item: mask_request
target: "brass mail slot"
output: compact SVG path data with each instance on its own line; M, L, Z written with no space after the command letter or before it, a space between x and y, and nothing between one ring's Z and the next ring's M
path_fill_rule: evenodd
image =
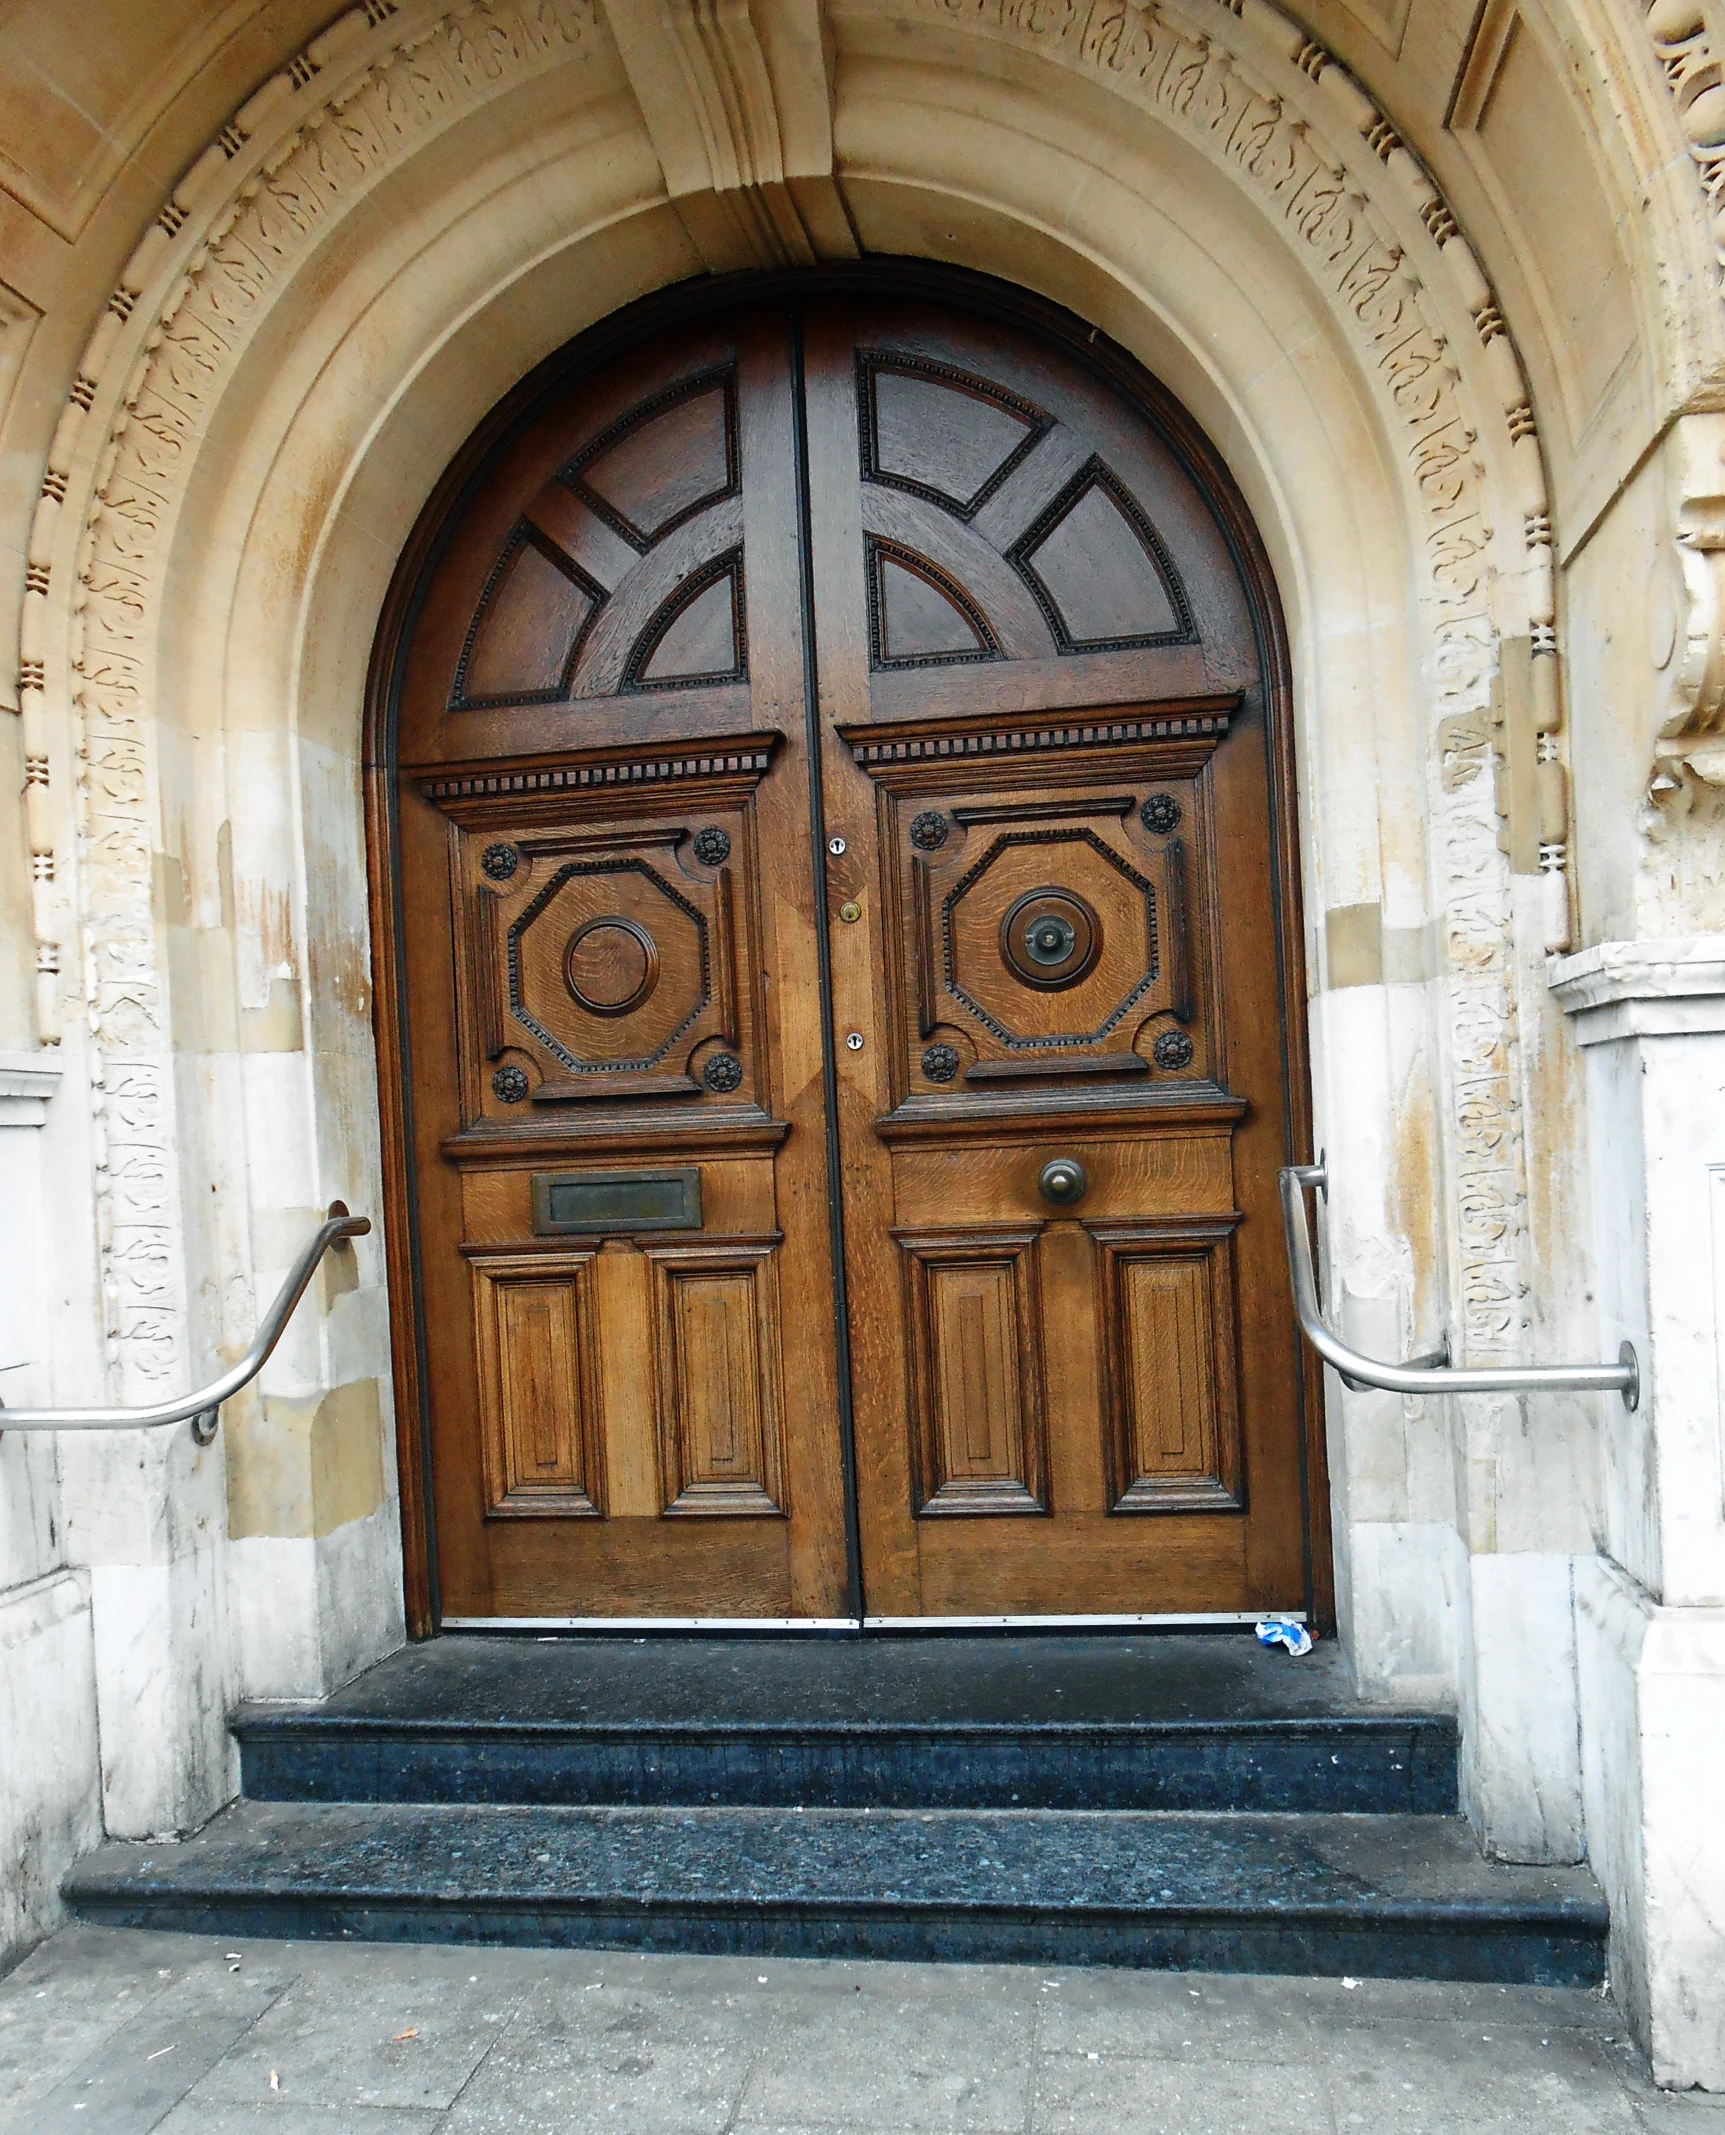
M699 1229L702 1224L700 1173L698 1166L659 1170L606 1173L535 1173L532 1177L533 1228L540 1235L613 1235L654 1231Z

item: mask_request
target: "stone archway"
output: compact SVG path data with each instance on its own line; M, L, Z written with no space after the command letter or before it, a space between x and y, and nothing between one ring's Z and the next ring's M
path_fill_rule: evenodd
M1524 371L1457 219L1354 81L1274 9L1110 7L1079 17L860 6L837 16L848 57L820 118L794 48L728 49L704 111L705 176L656 155L651 65L573 0L532 7L356 9L251 101L187 176L137 252L87 353L55 445L26 610L25 680L35 719L66 715L40 751L34 815L65 865L41 900L44 951L75 949L88 978L87 1061L112 1383L118 1396L165 1384L246 1324L303 1211L331 1192L375 1199L377 1098L371 1065L357 734L367 652L396 552L456 444L534 363L618 303L717 263L829 247L968 259L1078 310L1168 381L1216 439L1265 531L1288 603L1306 796L1308 910L1326 915L1313 1034L1320 1120L1350 1123L1353 1159L1338 1196L1339 1278L1388 1348L1453 1316L1471 1357L1515 1355L1528 1338L1540 1228L1566 1221L1566 1185L1530 1204L1519 1146L1528 1108L1566 1103L1560 1068L1533 1040L1526 974L1567 929L1562 822L1538 811L1560 756L1549 517ZM399 1608L383 1293L375 1277L332 1309L261 1403L183 1486L192 1515L144 1586L191 1580L208 1604L199 1629L163 1626L165 1698L192 1722L174 1768L109 1788L114 1829L159 1829L218 1792L223 1605L237 1616L237 1675L253 1691L314 1691L396 1635ZM1573 1493L1527 1506L1535 1467L1561 1472L1562 1415L1547 1459L1507 1408L1468 1420L1465 1472L1512 1464L1519 1551L1468 1550L1496 1530L1497 1492L1459 1509L1437 1456L1362 1401L1339 1400L1332 1420L1344 1610L1365 1674L1385 1687L1454 1680L1457 1582L1543 1621L1555 1564L1581 1531ZM1575 1843L1574 1779L1556 1703L1539 1730L1483 1729L1475 1806L1507 1843L1560 1852ZM1506 707L1508 855L1491 793L1490 686L1500 666L1526 683ZM1478 1672L1463 1653L1459 1675L1509 1702L1527 1686ZM188 1185L224 1187L206 1224Z

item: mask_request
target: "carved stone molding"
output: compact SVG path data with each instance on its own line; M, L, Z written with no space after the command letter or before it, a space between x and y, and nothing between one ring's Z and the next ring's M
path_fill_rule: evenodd
M857 256L858 247L834 174L831 86L824 53L819 0L666 0L658 7L608 0L607 18L677 208L705 264L714 272Z
M1511 900L1494 770L1507 751L1493 709L1501 639L1525 632L1546 711L1535 751L1554 761L1559 750L1554 577L1547 487L1525 371L1481 265L1435 183L1355 79L1269 0L915 0L922 13L1027 45L1101 81L1196 142L1276 218L1343 319L1400 447L1419 548L1423 616L1437 698L1431 785L1431 839L1445 950L1447 1125L1462 1341L1470 1359L1519 1354L1527 1324L1528 1260ZM1536 864L1562 878L1567 838L1535 840ZM1565 946L1568 894L1554 881L1554 918L1545 947ZM1465 314L1476 345L1464 363L1443 319ZM877 11L892 0L834 0Z
M53 439L30 539L20 650L21 698L36 806L49 822L50 687L68 699L77 777L78 893L107 1358L122 1398L147 1397L182 1369L184 1290L173 1141L171 1043L153 901L153 854L158 828L149 665L161 597L160 550L191 472L199 433L253 322L337 216L393 163L465 112L579 49L593 22L591 0L482 0L439 19L414 10L411 30L395 0L363 0L250 97L182 177L133 253L85 350ZM77 587L57 608L68 629L69 672L51 674L48 644L60 515L76 470L93 466L77 551ZM42 938L37 960L57 994L58 941ZM39 849L35 816L30 827L38 880L54 878L53 848Z
M1695 1035L1725 1030L1725 933L1604 943L1553 963L1550 974L1551 990L1565 1012L1575 1018L1578 1042L1584 1046L1627 1038Z
M149 670L160 600L160 548L190 476L199 437L254 322L337 218L400 160L485 101L601 42L592 0L474 0L439 18L425 5L363 0L250 97L185 174L136 248L84 353L53 442L30 542L19 664L35 809L43 824L67 819L49 792L50 691L72 722L78 781L81 958L97 1133L98 1213L111 1362L122 1381L153 1387L178 1369L183 1342L165 988L150 892L157 823ZM1522 1239L1507 885L1492 808L1490 704L1499 628L1525 634L1542 658L1555 649L1546 489L1524 375L1485 278L1434 184L1345 70L1264 0L890 0L894 14L966 21L1088 72L1201 144L1282 227L1340 314L1402 446L1440 714L1433 828L1448 936L1452 1121L1468 1353L1506 1353L1519 1342ZM832 173L831 111L817 0L670 0L665 11L617 6L610 24L685 220L706 214L715 262L828 256L854 248ZM75 479L80 528L75 586L51 583L67 544L59 520ZM1462 363L1430 299L1443 286L1476 344ZM38 958L51 974L60 947L44 927ZM719 243L724 215L744 237Z

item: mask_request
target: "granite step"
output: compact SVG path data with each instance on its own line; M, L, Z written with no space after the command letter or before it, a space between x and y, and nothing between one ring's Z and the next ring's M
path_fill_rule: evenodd
M248 1937L354 1938L819 1957L1119 1965L1300 1974L1352 1974L1591 1986L1603 1977L1606 1906L1586 1869L1507 1867L1484 1862L1460 1818L1439 1816L741 1808L574 1808L239 1802L186 1843L108 1844L76 1866L62 1885L72 1911L92 1923Z
M1456 1809L1456 1723L1448 1713L1392 1711L1357 1701L1333 1643L1298 1661L1245 1637L1092 1634L1001 1637L535 1639L453 1635L401 1650L316 1707L245 1706L234 1717L246 1797L261 1801L558 1805L1238 1811L1447 1815Z

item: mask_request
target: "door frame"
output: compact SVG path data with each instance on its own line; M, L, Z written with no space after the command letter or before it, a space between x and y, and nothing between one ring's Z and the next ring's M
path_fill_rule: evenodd
M1049 344L1136 407L1185 467L1214 514L1247 593L1265 692L1266 770L1273 841L1272 888L1281 1017L1284 1129L1291 1161L1310 1161L1312 1115L1291 668L1285 620L1268 554L1240 490L1215 447L1179 402L1132 356L1068 309L994 277L922 260L877 257L846 265L696 278L634 301L552 353L497 403L450 462L418 517L395 567L374 638L365 691L362 761L383 1190L383 1245L389 1298L406 1622L411 1639L441 1631L435 1510L430 1491L430 1418L413 1147L412 1061L406 1010L395 758L399 699L407 654L433 572L470 498L518 435L552 399L633 345L744 301L870 294L940 303L1009 325ZM1330 1495L1321 1372L1289 1316L1289 1345L1298 1401L1306 1614L1316 1629L1330 1631L1335 1619Z

